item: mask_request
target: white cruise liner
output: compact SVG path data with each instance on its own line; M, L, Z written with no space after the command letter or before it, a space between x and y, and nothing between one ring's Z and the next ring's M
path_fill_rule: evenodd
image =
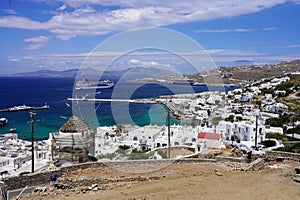
M86 79L84 79L76 82L75 88L76 90L80 90L97 89L105 89L112 88L114 86L114 82L109 80L97 81L90 81Z

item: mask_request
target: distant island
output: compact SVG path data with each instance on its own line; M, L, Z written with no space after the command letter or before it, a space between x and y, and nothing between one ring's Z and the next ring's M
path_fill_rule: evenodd
M117 80L121 78L135 82L167 82L172 83L178 80L193 80L194 82L203 83L208 82L216 77L222 78L223 84L241 84L251 82L265 78L275 77L291 73L300 72L300 60L294 60L292 61L283 61L276 64L254 65L256 64L237 66L227 67L221 66L209 71L203 71L196 74L180 74L170 73L164 70L160 70L143 67L130 68L118 71L105 71L103 72L92 68L78 69L72 69L63 71L39 70L34 72L18 73L5 75L1 75L1 77L20 77L59 78L71 78L82 77L93 80L94 79L99 79L99 74L101 79L106 79Z
M108 71L102 72L98 70L91 68L86 68L84 69L73 69L61 71L45 70L40 70L32 72L16 73L12 74L0 75L2 77L23 77L50 78L75 78L79 75L81 77L87 78L92 80L94 79L98 79L100 74L102 74L102 79L112 79L114 80L119 78L125 72L123 71Z

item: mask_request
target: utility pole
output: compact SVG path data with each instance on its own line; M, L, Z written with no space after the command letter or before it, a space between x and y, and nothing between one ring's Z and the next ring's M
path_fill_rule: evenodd
M32 156L31 154L32 159L32 163L31 172L34 173L34 125L35 121L34 117L36 114L37 113L30 111L32 112L29 112L31 119L30 124L31 122L31 142Z
M34 173L34 123L38 121L35 121L34 117L36 114L36 113L32 111L37 110L51 109L50 108L50 107L47 103L43 106L37 107L29 107L18 109L13 109L9 108L5 109L1 109L0 112L20 112L29 111L29 112L31 119L28 123L32 124L31 125L31 139L32 157L32 173Z
M257 151L257 141L258 127L258 115L256 115L256 123L255 136L255 148Z
M170 110L167 106L167 117L168 131L168 158L170 159L171 158L170 153Z
M292 123L293 127L292 138L293 142L295 139L294 140L295 126L295 117L293 114L292 119L292 121L293 125Z

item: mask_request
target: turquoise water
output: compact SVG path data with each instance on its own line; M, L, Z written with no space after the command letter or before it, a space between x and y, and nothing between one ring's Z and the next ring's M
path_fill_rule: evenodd
M73 113L89 124L93 129L100 125L105 126L115 125L116 123L112 114L110 103L103 103L98 107L99 103L90 105L85 103L80 104L78 109L72 109L65 104L72 104L72 102L68 102L67 98L72 96L74 81L73 79L49 78L0 78L0 108L3 109L18 105L41 106L47 103L52 107L48 110L40 110L36 112L35 135L35 140L47 139L49 132L56 132L67 120ZM166 120L162 114L165 109L158 105L139 104L130 105L129 106L130 115L121 112L117 115L124 118L124 123L128 122L129 117L137 125L143 126L151 123L161 125L165 124ZM0 117L5 117L9 119L9 124L0 128L0 134L7 133L10 128L16 128L20 138L31 140L31 131L30 116L28 112L11 112L9 113L0 113ZM144 89L139 89L129 98L138 98L151 97L166 94L172 94L166 89L155 84L144 86ZM102 90L96 98L111 98L113 89ZM118 105L112 105L120 108L127 105L122 103ZM172 122L177 122L173 117ZM92 116L96 113L96 117ZM124 89L124 94L127 92Z
M12 78L0 77L0 109L2 109L24 104L28 106L41 106L47 103L52 107L48 110L40 110L36 112L35 119L39 121L35 123L35 140L47 139L50 132L57 132L62 125L74 114L88 123L90 127L95 128L98 126L108 126L127 123L142 126L152 124L163 125L167 123L167 117L164 106L160 105L146 104L106 103L85 103L73 102L73 110L65 104L72 104L72 102L68 102L66 98L74 96L73 89L74 79L56 78ZM92 98L116 98L125 99L148 98L156 97L160 95L170 95L175 94L171 91L176 91L176 94L181 93L187 93L191 88L191 86L168 84L161 85L155 84L127 83L119 84L118 88L114 88L102 90L97 94L89 94L86 90L81 93L76 93L76 97L88 96ZM9 124L0 128L0 134L7 133L10 128L16 128L18 133L19 137L27 140L31 140L31 131L30 116L28 112L13 112L9 113L0 113L0 117L5 117L9 119ZM192 87L192 90L198 93L209 90L204 86ZM235 88L225 88L220 86L212 89L221 91ZM181 123L171 115L171 124ZM132 94L129 92L133 88L135 88ZM114 96L115 91L118 91L116 96ZM128 107L128 112L123 110ZM111 112L114 107L115 113Z

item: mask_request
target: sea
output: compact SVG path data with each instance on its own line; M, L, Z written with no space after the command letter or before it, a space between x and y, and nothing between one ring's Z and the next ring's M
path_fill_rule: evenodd
M80 91L80 93L73 91L75 79L71 78L55 78L4 77L0 77L0 109L5 109L10 107L23 105L37 107L48 104L50 109L35 111L34 136L35 140L41 140L48 139L49 132L57 132L72 114L77 116L87 123L92 128L96 129L97 126L110 126L122 123L128 123L140 126L144 126L150 124L165 125L167 122L166 108L160 104L136 104L103 102L99 103L70 102L66 99L71 97L84 98L99 98L103 99L118 98L126 99L149 98L154 98L163 95L169 95L190 92L191 87L190 85L188 91L184 85L178 85L176 90L174 90L174 84L136 83L130 82L118 83L118 80L113 80L117 83L114 88L104 89L93 91ZM27 140L31 140L31 130L30 115L28 111L20 112L0 112L0 117L6 117L9 121L7 125L0 127L0 134L8 133L11 128L16 128L19 138ZM210 90L227 91L235 88L229 87L217 86L213 87L201 86L192 86L193 92L198 93ZM171 124L179 124L183 123L171 116Z

